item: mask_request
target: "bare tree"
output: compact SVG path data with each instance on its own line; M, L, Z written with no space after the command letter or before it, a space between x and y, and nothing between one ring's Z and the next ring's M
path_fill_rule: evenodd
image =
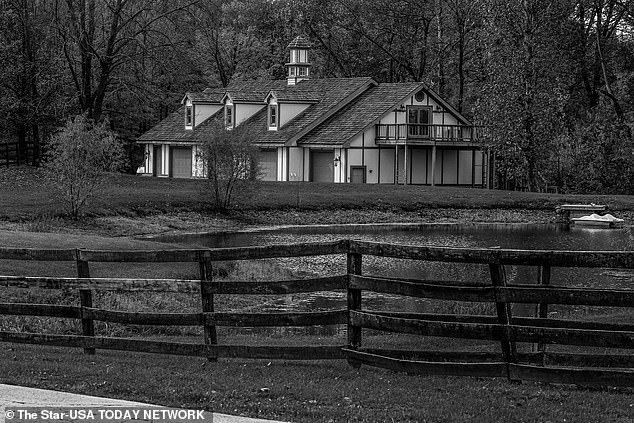
M158 22L168 18L176 12L187 8L197 2L159 2L152 0L66 0L57 2L55 12L58 32L63 44L63 52L77 95L81 112L86 113L88 117L97 121L101 120L105 98L112 84L117 82L118 71L126 64L137 59L146 46L144 42L149 33L154 37L167 37L155 29Z
M231 201L234 194L243 193L251 188L259 175L259 168L258 164L259 148L255 146L256 136L254 131L246 126L239 126L231 130L226 130L223 125L218 124L212 135L202 139L202 151L200 156L205 174L202 184L203 195L210 196L215 209L224 210L231 208Z

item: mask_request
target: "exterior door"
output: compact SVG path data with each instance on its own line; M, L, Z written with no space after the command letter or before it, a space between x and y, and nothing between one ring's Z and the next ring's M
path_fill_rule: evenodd
M413 138L429 138L430 134L431 112L431 107L419 107L413 106L407 108L408 137Z
M259 164L260 162L259 175L260 179L264 181L277 181L277 150L261 150L260 153Z
M153 149L153 176L158 176L162 174L162 146L158 145L160 146L154 146Z
M350 182L354 184L361 184L366 183L366 167L364 166L351 166L350 169Z
M192 174L192 152L191 147L174 147L171 152L172 152L172 166L172 171L171 176L175 178L191 178Z
M334 151L311 151L310 157L311 169L311 181L316 182L334 182Z

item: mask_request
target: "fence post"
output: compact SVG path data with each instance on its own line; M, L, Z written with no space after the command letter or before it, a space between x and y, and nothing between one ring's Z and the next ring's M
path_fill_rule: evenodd
M93 337L95 336L94 321L90 318L85 317L84 307L93 308L92 290L88 289L79 289L80 297L81 312L82 316L81 318L82 326L82 335ZM90 278L89 264L88 261L82 260L81 250L77 249L76 252L76 265L78 278ZM91 355L96 353L95 348L84 348L84 353Z
M507 365L507 377L511 381L510 368L509 364L517 362L516 355L516 343L511 341L510 333L511 313L510 304L498 300L497 289L495 293L496 308L498 321L502 329L501 334L501 346L503 355ZM493 287L505 287L507 284L504 266L499 264L489 264L492 283Z
M355 310L361 311L361 289L350 289L350 275L362 275L362 255L357 253L348 253L347 255L347 269L348 277L347 300L348 313ZM356 349L360 348L362 340L362 327L350 325L350 314L348 320L347 332L348 338L348 349L356 350ZM350 365L355 368L359 368L361 365L360 363L352 360L348 360Z
M201 285L201 299L202 311L203 313L214 312L214 296L211 290L211 286L213 281L213 273L212 262L210 259L201 257L199 262L199 266ZM213 346L217 345L217 334L215 326L208 325L205 317L203 317L204 340L204 344ZM214 349L213 354L208 355L207 358L210 361L217 361L217 354Z
M551 273L551 267L548 265L543 265L538 267L538 286L546 287L550 285ZM538 318L542 318L544 319L548 317L548 303L539 303L536 310ZM535 346L536 351L542 353L542 365L545 365L546 344L542 342L538 342Z

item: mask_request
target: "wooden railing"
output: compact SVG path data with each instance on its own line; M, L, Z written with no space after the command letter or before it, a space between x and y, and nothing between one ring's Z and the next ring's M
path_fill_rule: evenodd
M403 143L407 141L412 144L429 142L431 141L445 143L459 142L476 143L480 141L478 135L476 126L436 124L375 124L375 139L378 144L392 144Z
M12 165L30 164L34 164L35 158L35 147L33 143L28 143L22 148L18 142L6 142L4 143L0 143L0 165L8 167Z
M0 249L0 260L74 261L77 266L77 278L0 276L0 286L48 289L79 289L81 306L38 304L0 303L0 314L81 319L82 336L0 331L0 341L85 348L86 353L95 353L95 348L198 356L214 360L220 357L315 360L328 359L347 359L354 367L364 364L413 373L502 377L509 379L618 386L634 386L634 324L626 322L599 322L548 318L548 308L550 304L633 308L634 290L555 287L551 284L551 268L561 267L634 269L634 252L590 252L447 248L396 245L347 240L333 242L255 247L159 251L116 251ZM329 255L347 255L347 274L311 279L263 282L217 281L212 278L212 264L218 261ZM347 345L268 346L232 345L218 342L216 327L302 326L347 324ZM263 295L296 294L332 290L347 291L347 307L331 311L280 313L235 313L214 311L214 295ZM487 269L487 279L471 283L429 280L410 280L363 275L363 258L369 256L437 262L479 264ZM93 290L114 290L194 293L201 297L201 311L194 313L138 313L98 309L91 304ZM496 312L491 315L412 313L389 310L370 310L363 307L363 290L409 297L491 304ZM89 264L95 262L143 263L158 262L194 262L199 264L200 280L90 278ZM449 338L492 341L499 346L493 351L457 351L420 349L368 348L364 346L364 329L381 332ZM205 328L201 344L97 336L94 320L127 324L197 326ZM516 265L538 267L537 285L508 284L506 268ZM513 317L510 305L514 303L538 304L536 317ZM549 351L550 344L569 345L572 351ZM586 353L586 347L601 347L606 353ZM525 345L532 345L534 350L526 351Z

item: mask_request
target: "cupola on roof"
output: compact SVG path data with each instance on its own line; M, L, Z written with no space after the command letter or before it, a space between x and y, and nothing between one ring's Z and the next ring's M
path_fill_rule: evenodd
M287 48L301 48L310 49L312 46L308 40L303 36L299 35L289 44Z
M289 86L295 85L299 82L309 79L310 75L310 63L308 58L311 45L307 39L303 36L299 35L288 45L289 55L289 62L286 64L287 68L287 82Z

